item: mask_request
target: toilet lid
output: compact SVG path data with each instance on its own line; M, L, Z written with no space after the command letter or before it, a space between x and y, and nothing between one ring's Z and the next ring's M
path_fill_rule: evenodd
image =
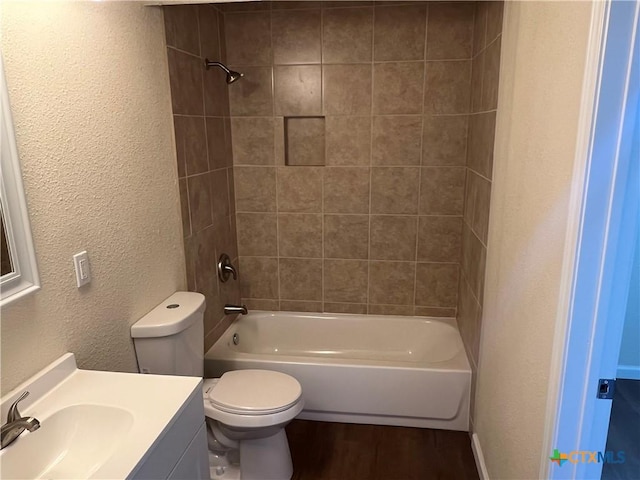
M216 384L209 392L208 397L212 405L221 410L231 413L259 415L265 415L284 411L297 402L301 396L302 391L301 386L295 378L279 372L264 370L238 370L224 373Z

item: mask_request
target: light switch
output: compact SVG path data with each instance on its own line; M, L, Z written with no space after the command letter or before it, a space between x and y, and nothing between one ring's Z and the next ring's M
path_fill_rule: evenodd
M73 260L75 269L77 286L79 288L91 282L91 274L88 255L89 254L85 251L73 255Z

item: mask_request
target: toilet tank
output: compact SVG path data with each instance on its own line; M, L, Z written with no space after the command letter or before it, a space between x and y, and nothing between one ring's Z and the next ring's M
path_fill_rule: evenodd
M206 304L204 295L193 292L176 292L143 317L131 327L131 333L134 343L139 371L143 373L191 376L203 377L204 359L204 333L203 318Z

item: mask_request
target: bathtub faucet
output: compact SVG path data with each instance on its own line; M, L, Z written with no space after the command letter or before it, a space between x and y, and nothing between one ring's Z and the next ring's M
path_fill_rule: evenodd
M248 312L247 307L244 305L232 305L228 304L224 306L224 314L227 315L239 314L246 315Z

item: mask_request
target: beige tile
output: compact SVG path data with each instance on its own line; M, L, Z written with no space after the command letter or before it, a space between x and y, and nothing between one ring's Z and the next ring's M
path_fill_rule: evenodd
M470 92L471 60L462 60L458 61L427 61L424 102L425 113L442 114L451 114L468 113L470 109Z
M322 312L322 302L297 301L285 300L281 300L280 305L280 311L305 312Z
M227 168L228 185L229 191L230 213L231 215L235 214L236 208L235 182L234 172L234 168Z
M420 217L419 222L418 245L418 261L435 262L459 262L461 258L462 217L440 216L429 216L427 217Z
M423 110L422 106L423 90L424 64L417 62L411 63L383 63L374 65L374 114L420 114Z
M456 318L456 308L450 307L452 308L438 307L432 307L416 306L414 315L419 316L441 318Z
M277 245L277 219L275 214L255 213L237 213L236 215L239 256L275 256L278 254Z
M183 232L183 237L189 237L191 234L190 216L189 209L189 205L187 184L187 180L184 178L179 178L179 189L180 197L181 213Z
M502 31L504 2L502 1L492 1L488 2L487 21L486 44L490 44Z
M192 236L193 241L191 258L194 263L195 281L196 291L204 294L210 301L218 297L218 286L217 277L215 269L216 260L215 255L215 249L211 247L214 245L215 231L213 228L209 227L199 231Z
M279 253L280 257L295 257L318 258L322 257L322 214L278 214L278 231Z
M249 310L276 311L280 311L279 304L280 304L279 300L260 299L242 298L241 303L246 306Z
M225 120L221 118L206 117L206 146L208 151L209 163L209 168L213 170L230 167L232 158L228 152L227 141L225 129Z
M477 319L480 306L474 297L463 273L459 283L459 292L457 321L462 339L468 352L473 353L474 340L478 334L476 331L477 325ZM477 364L478 358L473 358L474 363Z
M329 115L369 115L371 111L371 65L359 65L323 65L324 103L324 114Z
M211 69L203 71L204 93L204 107L205 115L221 117L230 115L228 84L226 84L226 75L221 69Z
M273 119L269 117L237 117L231 119L233 151L233 159L235 165L274 165L274 134Z
M422 167L420 193L420 215L462 215L464 203L465 171L465 167Z
M285 119L285 132L286 164L292 166L321 166L325 165L325 121L324 117L293 117Z
M457 264L418 263L416 275L416 305L432 306L437 307L455 307L457 303L457 296L459 268Z
M418 206L419 167L373 167L372 172L371 199L371 212L375 214L418 214Z
M432 60L444 59L448 60L457 59L469 59L472 55L472 48L474 24L475 2L434 3L429 4L429 10L427 32L427 49L426 58Z
M277 174L278 192L278 212L306 213L322 213L322 178L323 172L321 167L280 167Z
M168 48L167 52L171 93L172 106L174 114L193 115L203 115L203 102L202 65L200 61L197 57Z
M382 7L376 7L374 33L374 60L379 61L420 60L424 59L426 16L426 5L421 3L417 5Z
M467 155L467 163L468 167L483 176L490 179L492 178L492 172L494 148L495 125L496 111L491 112L471 115L469 119L469 131Z
M281 300L295 300L322 301L322 259L306 259L280 258L279 262L280 274L280 286Z
M266 11L268 12L271 8L271 2L261 1L255 2L237 2L221 3L215 4L215 8L219 9L223 13L237 12L258 11Z
M416 253L417 217L413 216L375 216L371 216L370 251L370 258L378 260L400 260L415 261Z
M352 259L366 259L368 254L369 217L365 215L324 215L324 258Z
M486 28L488 5L489 2L480 1L476 3L476 9L474 21L473 51L474 56L484 49L486 42Z
M321 67L313 65L305 65L301 66L278 66L274 68L275 94L275 115L292 116L303 116L320 115L322 111L322 88Z
M326 117L325 121L326 135L326 165L369 165L371 153L371 121L370 117Z
M273 114L272 81L272 67L242 67L240 70L244 75L241 81L235 82L232 88L228 88L231 114L235 116L268 116Z
M490 205L491 183L485 179L479 176L472 171L467 174L465 217L468 223L481 241L486 245L488 233L488 225Z
M272 28L273 58L274 64L298 64L321 63L321 13L319 9L303 11L284 11L272 13Z
M462 256L461 267L465 273L470 286L475 297L482 303L484 287L484 280L486 260L486 250L480 241L466 224L463 225Z
M466 166L467 131L468 117L464 115L460 116L424 116L424 130L422 148L423 152L422 157L422 164L426 166Z
M242 297L250 298L271 299L278 299L278 259L266 257L240 257L240 267L239 277Z
M420 165L421 157L422 129L422 116L376 116L373 120L373 132L372 161L373 165Z
M217 217L228 217L230 213L228 180L227 177L227 169L222 169L210 172L209 174L211 197L211 205L214 222Z
M229 255L233 262L238 256L236 223L235 214L228 217L215 219L214 224L214 228L216 231L215 246L217 254L225 253ZM233 264L237 266L237 262Z
M414 305L384 305L370 304L367 312L371 315L379 315L412 316L414 315Z
M198 5L199 28L201 53L201 57L207 57L210 59L216 59L221 58L221 43L219 27L221 18L220 20L217 10L212 5Z
M231 64L240 66L245 65L258 66L271 64L272 53L271 48L271 23L269 14L262 12L252 12L248 13L232 13L224 15L227 61Z
M317 9L322 6L322 2L318 1L304 0L297 1L289 0L285 0L281 1L277 1L271 2L272 10L279 10L304 9Z
M395 305L413 305L414 293L415 267L415 263L411 262L404 262L370 261L369 292L369 300L370 304ZM372 313L372 305L369 305L369 313Z
M324 173L324 211L327 213L369 213L370 186L370 169L367 167L326 167Z
M324 260L324 297L325 301L334 302L359 303L366 303L367 299L368 281L368 262L365 260Z
M200 47L198 35L198 14L196 6L192 5L176 5L162 8L165 22L165 30L167 45L196 55L200 55Z
M208 174L202 174L188 178L188 188L192 230L195 232L202 230L212 224L211 197Z
M276 211L276 172L275 168L263 167L234 167L235 189L235 201L237 210L243 212L265 212Z
M324 312L331 313L361 314L363 315L367 313L367 304L336 303L324 302Z
M284 117L273 117L274 125L274 148L275 162L277 166L285 166L285 145L284 122Z
M481 111L482 107L482 79L484 71L485 51L483 51L475 56L472 62L471 87L470 98L471 96L471 104L470 111L474 113Z
M501 42L499 38L489 45L485 51L485 58L483 71L482 88L482 104L481 109L485 111L497 109L499 75L500 65Z
M179 176L194 175L208 171L209 167L207 159L207 148L204 117L174 116L174 122L178 168Z
M323 63L347 63L370 62L372 58L373 9L365 7L366 8L332 9L323 9Z

